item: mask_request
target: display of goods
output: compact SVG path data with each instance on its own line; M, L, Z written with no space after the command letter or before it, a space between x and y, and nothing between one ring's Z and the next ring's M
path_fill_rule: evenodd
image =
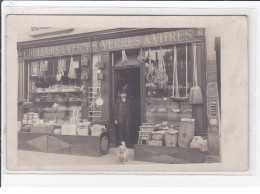
M159 131L157 132L153 132L152 135L152 140L161 141L165 140L164 139L164 133L163 133Z
M163 141L150 140L152 141L148 141L148 145L151 146L163 146Z
M95 132L90 134L92 135L90 136L99 136L103 133L101 132Z
M162 125L169 125L169 122L168 121L164 121L163 120Z
M46 133L53 133L54 129L54 125L45 125L46 129ZM59 128L60 128L60 127L59 126ZM57 129L57 128L56 127L56 129Z
M169 130L165 133L164 141L166 146L175 147L177 146L178 136L178 131L176 130L171 129Z
M68 135L68 124L63 124L61 128L61 134L64 135Z
M54 129L53 133L56 134L61 134L61 129L59 128L55 128L57 129Z
M46 133L46 129L45 125L35 125L37 126L32 126L30 132L41 133Z
M68 135L77 135L77 130L76 132L77 125L75 124L69 124L68 131Z
M23 118L27 120L29 116L27 113L23 115L25 116Z
M194 136L195 132L195 119L192 119L182 118L180 124L180 128L179 132L178 143L179 147L189 147L192 140Z
M150 126L148 127L154 127L155 129L155 123L142 123L142 126L148 126L146 127Z
M28 119L23 119L22 122L22 124L26 125L27 123L28 125Z
M202 136L194 136L191 143L190 144L190 148L195 148L200 149L200 151L204 152L208 150L207 147L207 141L206 139L201 137Z
M76 131L77 125L75 124L66 123L62 125L61 128L61 134L64 135L76 135L77 133Z
M83 136L88 136L89 130L88 132L88 128L77 128L77 134Z
M143 132L154 132L154 129L156 129L152 126L140 126L140 131Z
M94 125L90 127L91 132L104 132L105 126L105 125L94 124Z
M31 125L25 125L21 127L21 131L26 132L30 132L31 130Z
M138 134L139 132L139 137L146 137L148 141L152 139L152 132L147 132L139 131Z
M48 113L44 113L44 118L47 119L53 119L54 118L59 119L63 119L65 116L65 112L57 112L51 113L53 112L46 112Z

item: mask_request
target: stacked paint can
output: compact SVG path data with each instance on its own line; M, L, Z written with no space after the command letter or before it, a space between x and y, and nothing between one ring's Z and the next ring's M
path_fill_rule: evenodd
M165 140L165 145L171 147L175 147L177 146L178 138L178 130L175 130L171 129L169 130L165 133L164 142Z
M179 136L178 141L178 146L181 147L189 147L192 140L194 136L195 132L195 119L192 119L182 118L180 124Z

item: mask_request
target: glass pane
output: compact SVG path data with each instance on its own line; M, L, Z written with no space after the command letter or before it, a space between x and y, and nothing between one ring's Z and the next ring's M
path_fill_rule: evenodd
M189 92L190 80L191 75L189 71L190 65L190 58L190 47L187 47L187 63L186 60L186 46L176 46L177 56L174 56L174 47L168 48L156 49L145 51L146 62L145 67L146 98L146 122L150 122L160 124L162 129L174 128L179 127L180 117L191 118L192 114L191 107L187 101ZM176 91L180 92L178 98L182 98L185 100L173 100L173 93L176 97ZM175 67L174 64L174 57L178 57L176 59Z

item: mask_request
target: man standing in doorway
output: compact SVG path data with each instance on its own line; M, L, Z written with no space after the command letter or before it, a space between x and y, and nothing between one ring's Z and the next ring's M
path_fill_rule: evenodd
M122 142L120 141L125 141L127 147L129 148L130 144L130 107L130 102L128 98L127 100L127 93L126 88L127 90L127 84L121 91L120 99L119 97L115 102L114 111L115 124L117 125L117 143L118 145Z

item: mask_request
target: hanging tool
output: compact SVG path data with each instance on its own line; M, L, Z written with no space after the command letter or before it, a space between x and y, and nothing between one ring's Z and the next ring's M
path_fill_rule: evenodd
M193 86L190 90L190 104L202 104L203 102L203 98L202 94L201 89L198 85L197 74L197 66L196 45L197 44L193 43L193 66L194 64L193 73Z

